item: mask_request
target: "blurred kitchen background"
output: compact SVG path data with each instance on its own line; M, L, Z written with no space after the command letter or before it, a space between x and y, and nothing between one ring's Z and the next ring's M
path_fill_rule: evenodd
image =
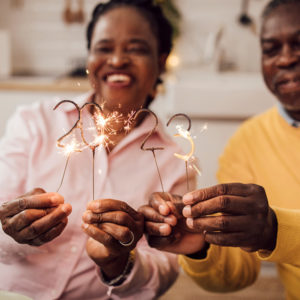
M217 169L217 161L228 139L242 122L254 114L261 112L275 103L271 94L266 90L260 72L259 30L261 10L268 1L263 0L175 0L182 16L181 33L168 64L169 71L164 78L165 83L158 98L152 107L164 121L173 114L180 112L189 114L192 119L192 131L196 138L196 152L202 171L198 184L201 187L216 184L215 174ZM54 97L61 98L71 98L90 89L89 84L85 78L86 44L85 32L87 23L92 10L99 0L0 0L0 136L4 133L6 122L17 106ZM204 299L283 299L283 290L278 281L275 269L271 264L264 264L260 278L254 286L244 291L224 296L203 292L183 275L173 288L161 299L198 299L202 294ZM207 123L207 130L202 130Z

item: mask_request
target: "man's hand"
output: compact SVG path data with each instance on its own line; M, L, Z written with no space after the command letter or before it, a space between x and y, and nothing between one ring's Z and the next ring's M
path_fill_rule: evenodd
M185 205L183 210L183 214L187 219L186 221L189 228L201 232L205 232L205 240L210 243L222 246L227 246L240 247L247 251L256 251L261 249L272 250L276 247L277 225L277 220L274 211L269 207L267 197L263 188L260 186L252 184L231 183L229 184L222 184L188 193L182 198ZM219 215L211 216L218 213L222 213Z
M88 204L87 209L83 216L83 223L82 227L85 232L90 238L87 243L86 248L88 254L95 263L101 267L101 269L108 278L114 278L121 274L125 267L130 251L134 249L137 243L143 235L144 225L143 216L124 202L111 199L93 200Z
M181 197L167 193L155 193L150 196L149 205L142 206L139 210L144 216L145 220L145 230L147 234L149 245L161 250L179 254L190 254L198 252L204 248L205 244L203 233L194 233L193 230L187 227L185 220L182 216L182 210L184 206Z
M17 198L18 199L3 203L0 207L0 218L2 225L3 231L10 236L16 241L21 244L26 244L34 246L40 246L52 240L61 234L67 223L67 216L71 213L72 207L68 204L64 204L64 200L62 196L56 193L45 193L44 190L37 188L30 192Z

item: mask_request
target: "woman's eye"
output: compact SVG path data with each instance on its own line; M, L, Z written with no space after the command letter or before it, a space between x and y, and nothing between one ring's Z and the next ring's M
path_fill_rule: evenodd
M112 50L112 48L108 47L97 47L93 50L97 53L110 53Z
M144 47L140 47L134 46L136 47L130 47L126 50L130 53L143 54L147 54L149 52L148 49L147 49Z

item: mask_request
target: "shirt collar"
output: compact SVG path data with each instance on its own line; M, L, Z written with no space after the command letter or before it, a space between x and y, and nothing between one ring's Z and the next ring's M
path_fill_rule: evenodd
M287 123L293 127L298 128L300 127L300 122L293 119L287 112L281 104L278 104L278 109L279 113L281 116Z

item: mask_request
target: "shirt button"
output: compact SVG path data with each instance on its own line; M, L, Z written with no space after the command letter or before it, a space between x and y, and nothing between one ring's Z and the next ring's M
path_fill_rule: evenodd
M71 248L71 252L74 253L78 252L77 251L77 247L76 246L72 246Z

